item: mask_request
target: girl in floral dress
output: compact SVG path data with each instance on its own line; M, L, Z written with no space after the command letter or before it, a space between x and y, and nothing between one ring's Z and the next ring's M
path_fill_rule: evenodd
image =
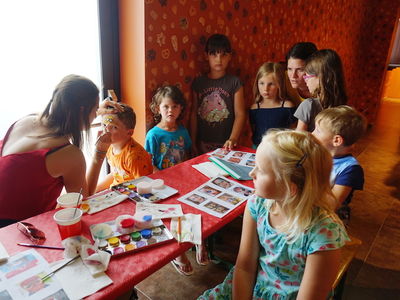
M256 154L256 165L250 173L255 185L255 197L249 200L245 211L240 248L235 267L229 273L224 282L213 289L207 291L198 299L326 299L331 289L339 268L340 258L340 249L348 238L343 225L329 207L328 198L332 196L329 183L329 178L332 165L330 155L309 132L285 131L270 131L264 136Z

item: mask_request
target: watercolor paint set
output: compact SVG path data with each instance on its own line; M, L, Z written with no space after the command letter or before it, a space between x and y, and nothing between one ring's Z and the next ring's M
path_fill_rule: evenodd
M165 226L161 220L153 220L151 225L152 227L140 229L135 227L131 233L127 231L122 233L118 230L116 222L112 221L91 225L90 230L93 238L99 249L106 251L113 256L129 253L133 253L166 243L175 240L173 236Z
M154 180L146 176L144 176L137 179L125 182L115 186L112 189L123 195L127 196L132 200L136 202L158 202L171 196L177 193L179 191L166 185L162 179L156 179Z

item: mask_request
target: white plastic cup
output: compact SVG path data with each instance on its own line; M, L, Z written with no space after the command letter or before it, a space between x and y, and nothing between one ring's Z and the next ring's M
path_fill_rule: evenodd
M61 238L63 240L69 237L81 235L82 230L81 223L82 212L80 209L72 208L66 208L60 210L55 213L53 217L58 227Z
M57 202L60 207L63 208L69 208L76 207L80 205L82 201L83 195L75 192L70 192L72 193L67 193L62 195L57 198ZM79 196L79 200L78 202L78 198Z

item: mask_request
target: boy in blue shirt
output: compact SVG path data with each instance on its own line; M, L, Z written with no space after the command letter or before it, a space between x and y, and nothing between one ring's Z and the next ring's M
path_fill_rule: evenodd
M364 116L351 107L343 105L338 107L330 108L324 110L318 114L315 120L315 128L312 134L328 149L333 158L333 168L331 174L332 191L335 198L333 204L339 216L346 224L350 218L350 209L349 204L351 200L354 190L363 190L364 176L363 170L356 158L351 153L353 146L357 141L365 132L367 123Z

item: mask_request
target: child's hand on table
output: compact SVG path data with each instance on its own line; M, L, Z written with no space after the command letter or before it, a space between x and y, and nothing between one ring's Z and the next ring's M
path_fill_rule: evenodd
M224 144L223 148L228 150L232 150L233 148L237 146L237 141L234 139L228 139Z

